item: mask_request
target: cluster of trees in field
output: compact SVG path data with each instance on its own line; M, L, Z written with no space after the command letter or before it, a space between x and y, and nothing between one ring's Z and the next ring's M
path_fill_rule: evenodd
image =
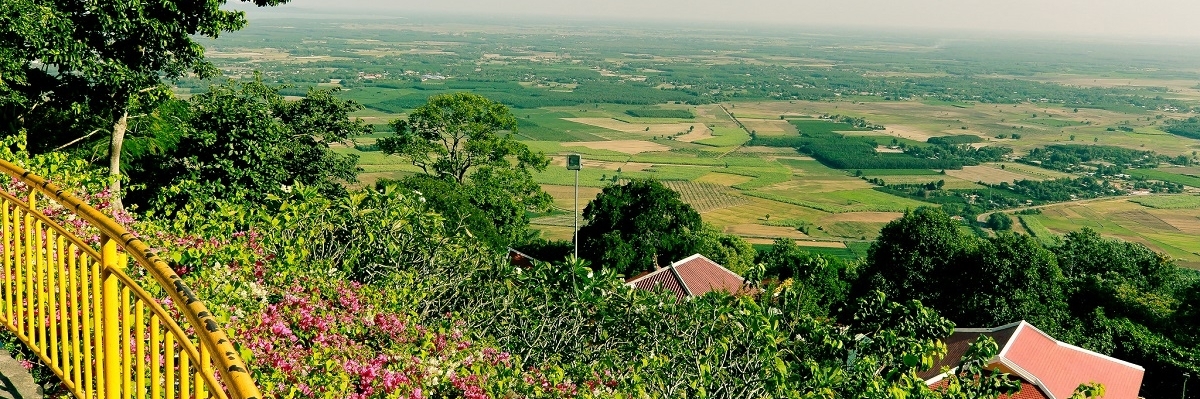
M867 131L874 130L883 130L885 126L872 123L862 117L856 117L838 114L824 114L819 117L822 119L829 120L837 123L841 123L849 125L855 129L853 130L863 130Z
M959 162L963 165L968 166L978 165L985 162L993 162L1005 160L1012 154L1013 150L1009 147L993 146L976 147L966 144L933 143L933 145L926 146L902 145L905 154L918 158L934 160L950 160Z
M1177 119L1166 122L1162 128L1166 132L1183 137L1195 139L1200 139L1200 118L1194 117L1195 116L1185 119Z
M1012 152L1012 148L995 146L975 147L964 144L951 143L939 140L935 143L931 138L931 145L908 145L892 140L894 144L902 149L903 153L882 153L877 150L879 143L874 137L848 136L829 131L808 133L802 131L800 136L754 136L747 145L778 147L793 147L832 168L849 170L864 169L960 169L964 166L977 165L984 162L1004 161Z
M1188 165L1198 162L1193 158L1182 156L1171 157L1147 150L1138 150L1109 146L1069 144L1058 144L1032 150L1019 160L1021 162L1063 172L1082 172L1093 173L1098 176L1110 176L1121 174L1127 169L1137 169L1154 168L1163 163L1178 165Z
M1145 190L1156 193L1182 193L1184 188L1181 184L1169 182L1141 180L1135 180L1131 186L1117 186L1106 180L1090 176L1074 178L1064 178L1040 181L1034 180L1019 180L1012 183L1006 182L988 185L988 189L944 189L944 179L923 184L889 184L881 178L862 178L877 186L876 190L899 196L910 198L941 205L950 214L962 216L969 220L974 220L975 216L989 211L1066 201L1124 195L1132 190Z
M939 145L953 145L970 144L982 142L983 139L975 135L952 135L950 136L944 136L932 137L927 140L927 143Z

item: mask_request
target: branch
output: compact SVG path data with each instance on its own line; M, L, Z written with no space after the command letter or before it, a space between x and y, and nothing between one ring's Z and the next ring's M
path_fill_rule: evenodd
M52 151L56 152L64 149L71 146L92 136L102 131L102 129L96 129L86 135L76 139L68 143L54 149Z

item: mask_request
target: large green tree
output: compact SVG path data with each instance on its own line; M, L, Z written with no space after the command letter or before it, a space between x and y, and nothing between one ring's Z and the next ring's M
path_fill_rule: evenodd
M541 153L533 151L513 137L517 127L517 121L508 108L479 95L468 93L453 93L431 96L426 104L413 110L406 119L401 119L391 122L396 135L379 140L378 145L383 152L407 158L427 175L453 182L469 195L472 203L484 211L493 221L498 232L509 242L523 239L528 224L527 211L545 211L550 205L551 199L532 178L532 172L544 170L550 161Z
M600 194L586 206L583 212L584 224L578 232L580 256L598 265L616 270L627 275L662 267L692 254L695 247L693 233L699 232L703 226L699 213L681 199L679 194L654 180L636 179L624 185L615 185L604 188Z
M256 80L240 83L230 81L194 96L188 101L185 118L188 126L172 150L146 160L147 166L136 168L147 175L136 177L145 183L145 192L134 192L135 199L147 201L157 198L168 210L196 199L202 201L224 198L239 198L259 202L271 195L279 195L296 181L330 194L344 192L343 183L356 181L356 157L334 153L329 144L369 132L369 127L360 120L349 118L348 114L360 108L356 103L339 99L327 90L311 90L306 97L295 101L287 100L274 88Z
M978 242L973 236L964 235L959 229L960 224L938 208L922 207L908 212L901 218L886 225L881 231L879 238L869 248L865 267L861 277L862 281L856 285L854 297L863 297L877 290L899 300L919 300L926 304L939 303L944 295L944 285L948 276L956 267L965 263L965 257L974 252Z
M65 0L0 0L0 119L6 120L0 135L27 134L33 151L46 151L107 136L109 166L116 207L121 208L121 156L130 120L157 108L160 102L171 97L163 81L189 74L203 77L214 76L218 71L204 59L204 47L195 41L197 36L216 37L221 33L239 30L247 24L244 12L222 10L225 0L144 1L136 0L81 1ZM288 0L252 0L258 7L285 4Z

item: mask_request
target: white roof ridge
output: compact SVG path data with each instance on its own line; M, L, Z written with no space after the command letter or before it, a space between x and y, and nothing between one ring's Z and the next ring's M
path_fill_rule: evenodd
M690 297L694 296L693 292L690 289L687 284L681 276L676 269L677 263L673 263L667 267L672 273L672 274L680 284L685 292L686 296Z

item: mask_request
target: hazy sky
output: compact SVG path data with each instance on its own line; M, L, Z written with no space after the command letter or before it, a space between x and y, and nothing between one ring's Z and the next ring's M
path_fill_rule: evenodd
M542 16L641 20L656 19L784 24L798 26L831 26L992 31L1065 34L1081 36L1104 36L1182 39L1188 41L1200 41L1200 1L1192 0L820 0L461 0L393 1L389 0L294 0L283 8L297 11L314 9L346 12L371 11L402 15L410 12Z

